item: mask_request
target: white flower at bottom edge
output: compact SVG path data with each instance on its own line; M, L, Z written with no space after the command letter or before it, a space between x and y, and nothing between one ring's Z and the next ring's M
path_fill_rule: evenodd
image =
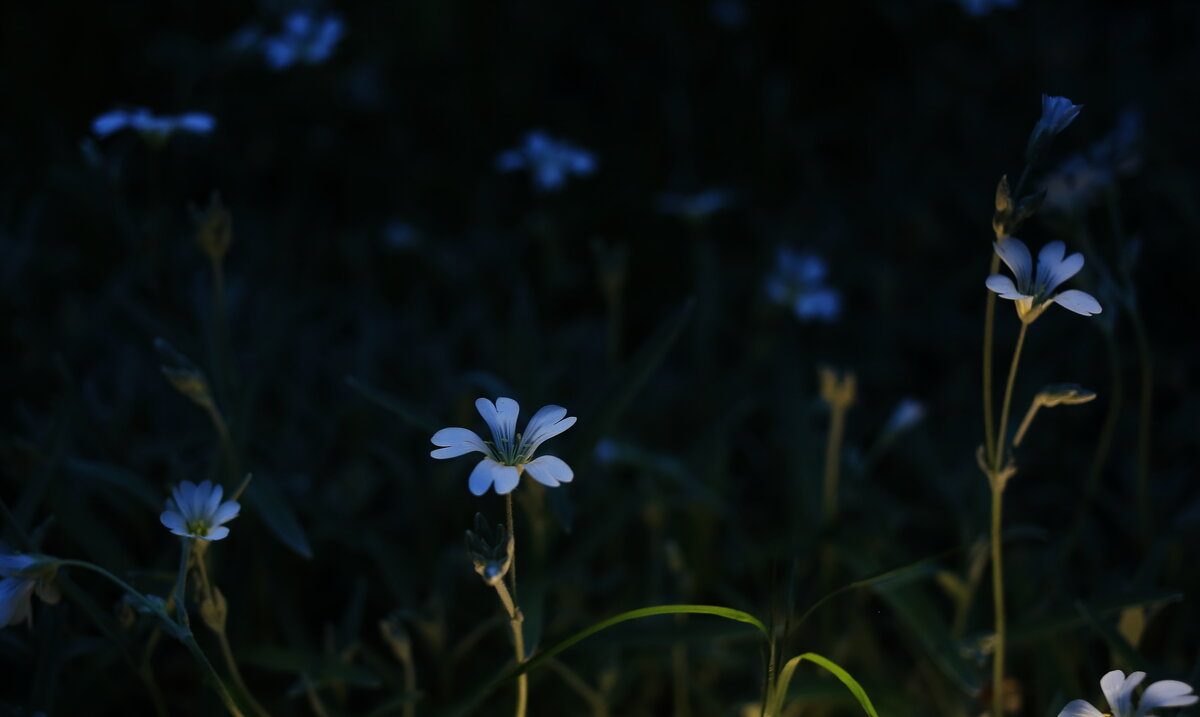
M538 410L529 421L523 434L515 431L520 406L514 399L501 397L494 404L486 398L476 399L476 408L489 426L493 440L485 441L473 431L464 428L452 427L441 429L431 437L431 442L440 447L431 451L431 457L438 459L448 459L474 452L484 453L485 457L476 466L469 478L469 488L474 495L481 496L493 485L497 494L506 494L515 489L524 471L543 485L554 487L573 480L573 471L565 462L554 456L532 457L542 443L573 426L577 418L566 416L566 409L555 405L547 405Z
M1065 256L1065 244L1060 241L1051 242L1040 250L1035 274L1030 252L1023 242L1014 237L1007 237L995 244L995 251L1014 273L1015 280L1000 274L989 276L986 281L986 287L1003 298L1015 301L1018 315L1024 323L1031 323L1053 302L1086 317L1102 312L1099 302L1091 295L1078 289L1054 293L1057 287L1080 271L1084 263L1084 256L1078 253Z
M223 487L206 480L198 486L190 481L184 481L173 490L173 497L167 501L167 510L160 515L160 522L173 533L180 536L210 541L224 539L230 531L223 524L236 517L241 509L237 501L222 501Z
M48 577L17 575L37 562L34 557L22 554L8 554L0 553L0 628L26 621L31 621L32 615L31 597L35 593L45 602L51 604L58 602L60 594Z
M1198 698L1190 685L1176 680L1157 681L1148 686L1142 694L1138 708L1134 709L1134 690L1145 678L1145 672L1133 672L1127 678L1121 670L1114 670L1103 676L1100 684L1112 712L1110 717L1152 717L1150 710L1167 707L1181 707L1195 704ZM1105 713L1083 700L1074 700L1063 708L1057 717L1107 717Z

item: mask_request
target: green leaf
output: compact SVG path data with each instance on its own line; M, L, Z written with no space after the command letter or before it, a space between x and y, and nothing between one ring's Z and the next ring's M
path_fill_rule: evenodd
M669 350L677 341L692 313L695 300L690 300L661 322L649 339L640 347L636 353L605 386L600 403L584 415L586 419L580 421L580 425L567 454L576 459L591 453L599 439L609 432L664 359Z
M832 661L816 653L808 652L797 656L788 661L781 672L772 704L768 706L767 717L776 717L781 713L787 693L788 686L798 665L803 661L809 661L821 666L838 678L852 694L866 713L872 717L880 717L863 688L848 672Z
M765 639L769 639L768 630L759 619L745 612L721 606L681 604L641 608L628 611L596 623L567 638L550 648L538 654L509 674L506 678L514 678L519 675L530 671L549 659L559 654L579 642L597 633L615 625L631 620L660 615L679 614L706 614L752 625L760 631Z
M888 582L876 584L875 590L905 624L913 638L920 644L933 662L945 675L953 680L968 694L976 694L982 686L978 672L964 657L962 646L952 634L948 626L939 616L933 604L921 589L914 585L898 586Z
M254 508L263 518L267 525L279 540L301 556L310 559L314 556L307 538L294 512L276 486L269 479L257 473L246 489L246 494Z
M348 376L344 379L348 385L376 404L394 413L411 426L431 436L441 427L433 420L394 395L379 389L353 376Z

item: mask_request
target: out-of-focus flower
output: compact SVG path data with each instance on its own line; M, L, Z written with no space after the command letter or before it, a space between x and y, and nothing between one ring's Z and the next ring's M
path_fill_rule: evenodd
M1026 150L1026 161L1030 164L1036 164L1045 150L1057 135L1063 131L1078 116L1084 105L1075 105L1068 98L1059 96L1050 96L1042 94L1042 114L1031 133Z
M926 409L923 403L913 398L903 398L893 412L884 428L884 434L895 434L907 430L923 420L926 414Z
M857 386L856 375L849 370L840 373L834 368L827 366L820 366L818 370L819 393L823 400L832 408L846 408L852 405L856 400Z
M1085 153L1072 155L1062 162L1045 180L1045 206L1064 212L1071 212L1084 208L1105 190L1114 185L1117 179L1134 174L1142 167L1142 157L1140 149L1142 133L1142 116L1136 109L1128 109L1122 113L1113 132L1092 147Z
M319 15L312 10L303 9L290 12L284 19L280 31L273 35L264 34L260 28L252 26L241 29L234 37L231 44L235 50L258 50L271 70L280 71L297 64L317 65L328 59L333 53L345 32L344 22L338 14L330 13Z
M1181 681L1168 680L1153 682L1143 691L1138 707L1134 707L1134 690L1145 678L1145 672L1133 672L1127 678L1121 670L1113 670L1102 677L1100 685L1111 710L1111 717L1153 717L1149 711L1160 708L1189 706L1196 703L1198 698L1191 686ZM1110 717L1085 700L1074 700L1065 706L1058 717Z
M1057 303L1074 312L1086 316L1101 313L1101 306L1093 296L1080 290L1070 290L1055 294L1054 290L1081 269L1085 259L1079 252L1065 257L1065 244L1060 241L1051 242L1040 250L1035 275L1030 251L1018 238L1009 237L995 244L995 251L1013 272L1016 282L1004 275L991 275L986 281L987 288L1004 298L1015 301L1018 315L1024 323L1031 323L1052 303Z
M775 269L766 281L766 290L770 298L777 303L790 307L797 317L804 321L814 320L832 322L838 318L841 306L841 296L837 290L826 285L827 265L817 254L796 251L782 246L777 253Z
M573 480L573 471L565 462L554 456L533 457L542 443L573 426L577 418L566 416L566 409L553 405L543 406L529 421L524 434L515 432L520 405L513 399L501 397L494 404L486 398L476 399L476 408L489 426L493 440L486 441L469 429L453 427L441 429L431 437L431 442L440 447L430 452L435 459L447 459L474 452L486 455L476 466L469 478L469 488L474 495L482 495L493 485L497 494L507 494L516 488L523 471L544 485L554 487Z
M674 193L667 193L660 196L658 204L660 210L665 213L675 215L691 221L701 220L728 207L730 203L730 193L723 189L715 188L691 195L686 195Z
M967 14L975 17L979 17L985 15L998 8L1015 8L1018 4L1018 0L958 0L959 4Z
M524 145L500 153L494 163L498 171L507 172L523 169L530 170L535 188L544 191L560 190L569 175L587 176L595 172L597 164L593 154L563 141L554 139L540 131L531 131L526 136Z
M136 130L149 139L161 141L173 133L179 131L197 134L209 134L215 129L216 121L212 115L199 112L191 112L173 116L156 116L148 108L135 108L127 110L114 110L97 116L92 124L92 130L101 139L124 129Z
M30 568L35 566L37 559L29 555L5 552L0 554L0 628L31 620L32 612L31 597L35 593L45 602L49 604L57 603L61 595L53 583L54 569L31 573Z
M160 515L160 522L173 533L180 536L210 541L224 539L230 531L224 524L237 516L241 507L237 501L222 501L223 487L206 480L198 486L190 481L184 481L173 490L173 497L167 501L167 510Z

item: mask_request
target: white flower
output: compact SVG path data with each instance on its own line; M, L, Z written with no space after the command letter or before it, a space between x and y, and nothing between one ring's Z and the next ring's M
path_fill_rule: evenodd
M1052 303L1057 303L1070 310L1085 316L1101 313L1101 306L1093 296L1080 290L1068 290L1057 294L1053 293L1056 288L1079 271L1085 262L1081 253L1065 256L1065 244L1060 241L1049 242L1039 253L1035 275L1029 249L1016 237L1008 237L995 244L995 250L1013 272L1017 282L1004 275L991 275L986 281L986 286L1002 298L1014 300L1021 320L1026 323L1032 322Z
M330 57L344 34L344 24L341 18L333 14L318 17L309 11L299 10L290 13L285 19L280 34L262 38L260 49L267 63L274 70L279 71L298 63L313 65L321 63Z
M447 459L478 451L485 455L472 472L469 479L469 488L474 495L482 495L494 484L496 494L507 494L516 487L523 471L545 486L555 487L573 479L572 469L558 457L546 455L534 459L533 455L544 441L565 431L576 423L576 417L566 417L567 409L554 405L547 405L538 410L529 421L524 434L515 432L520 405L513 399L501 397L494 403L481 397L475 403L477 409L489 426L493 440L485 441L473 431L463 428L451 427L440 430L432 436L431 443L441 447L431 451L432 458Z
M1075 105L1068 98L1059 96L1050 96L1042 94L1042 114L1031 133L1026 150L1026 159L1029 164L1036 164L1042 154L1056 136L1072 123L1082 109L1084 105Z
M566 142L554 139L539 131L531 131L526 136L524 146L502 152L495 160L496 168L503 173L527 168L532 174L535 186L544 192L560 189L570 174L585 176L592 174L596 168L596 160L590 152L573 146Z
M1139 706L1134 710L1134 690L1145 678L1145 672L1135 672L1126 677L1122 671L1116 670L1106 673L1099 683L1112 711L1111 717L1152 717L1150 710L1166 707L1181 707L1195 704L1198 698L1190 685L1179 681L1169 680L1154 682L1143 691ZM1083 700L1074 700L1063 708L1058 717L1106 717L1105 713Z
M914 426L926 416L926 410L924 404L914 398L906 398L901 400L889 419L883 432L892 434L898 433Z
M43 601L53 604L59 600L60 595L57 589L50 580L51 574L43 576L23 574L24 570L35 564L35 558L29 555L0 553L0 628L31 620L31 597L35 592Z
M173 497L167 501L167 510L160 515L160 522L174 534L186 537L211 541L225 538L230 531L223 524L238 516L240 504L234 501L221 502L223 487L206 480L198 486L189 481L184 481L173 490Z
M841 297L839 292L824 283L827 272L825 261L815 254L798 252L786 247L781 247L777 254L775 271L767 280L766 290L772 301L789 306L799 319L831 322L837 320L841 307Z
M210 134L216 126L216 120L209 114L198 112L190 112L175 116L156 116L147 108L135 108L130 110L114 110L98 116L93 122L92 127L93 131L98 137L103 138L124 129L132 129L156 139L164 139L173 132L184 131L199 134Z

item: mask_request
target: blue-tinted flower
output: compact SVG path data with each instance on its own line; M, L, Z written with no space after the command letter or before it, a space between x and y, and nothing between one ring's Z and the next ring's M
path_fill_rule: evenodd
M1050 96L1042 94L1042 115L1031 133L1026 150L1026 159L1028 163L1033 164L1038 160L1045 149L1054 138L1073 122L1082 109L1084 105L1075 105L1066 97Z
M891 434L899 433L916 425L926 416L926 410L924 404L914 398L906 398L901 400L887 422L884 432Z
M841 306L841 296L837 290L824 284L828 269L823 259L813 253L804 253L783 247L778 250L774 272L767 278L766 287L768 295L774 302L789 306L799 319L806 321L813 320L831 322L837 320Z
M1086 316L1101 313L1101 305L1092 295L1079 290L1070 290L1054 294L1057 287L1080 271L1084 263L1084 257L1079 252L1065 257L1065 243L1058 241L1048 243L1039 253L1035 275L1030 251L1018 238L1009 237L994 245L996 252L1013 272L1016 282L1004 275L991 275L986 281L987 288L1004 298L1015 301L1018 315L1024 323L1031 323L1052 303L1057 303L1074 312Z
M560 189L570 175L586 176L595 172L596 161L592 153L560 140L553 139L541 131L531 131L526 136L524 145L501 153L495 160L496 169L504 173L524 169L530 170L535 187L545 192Z
M1111 710L1111 717L1153 717L1149 711L1160 708L1181 707L1195 704L1198 698L1191 685L1175 680L1159 681L1151 684L1143 691L1138 707L1134 708L1134 690L1145 678L1145 672L1135 672L1126 677L1122 671L1115 670L1105 674L1099 683ZM1058 717L1110 717L1085 700L1074 700L1061 710Z
M474 495L482 495L493 485L497 494L506 494L515 489L523 472L545 485L554 487L573 480L573 471L565 462L554 456L533 457L542 443L573 426L577 418L566 416L567 410L555 405L547 405L537 411L529 421L524 434L515 432L520 405L513 399L501 397L494 403L481 397L475 403L477 409L489 426L493 440L485 441L472 430L454 427L441 429L431 437L431 442L440 447L430 452L435 459L448 459L474 452L482 453L485 457L476 465L469 478L469 488Z
M678 216L690 220L699 220L711 215L728 207L730 203L730 194L726 190L715 188L691 195L672 193L663 194L659 200L659 207L662 212Z
M160 522L174 534L186 537L210 541L224 539L230 531L224 524L237 516L241 507L237 501L222 501L223 487L206 480L198 486L190 481L184 481L173 490L173 497L167 501L167 510L160 515Z
M266 36L259 39L250 34L240 41L245 44L247 39L256 40L266 62L271 69L279 71L300 63L314 65L325 61L331 56L345 32L344 21L337 15L332 13L320 16L310 10L297 10L287 14L279 34Z
M93 132L101 139L124 129L133 129L152 139L162 140L174 132L180 131L198 134L210 134L216 126L216 119L211 115L199 112L191 112L173 116L156 116L147 108L134 108L129 110L114 110L96 117L92 125Z
M37 562L34 557L22 554L0 553L0 628L31 620L32 613L31 599L34 592L45 602L52 604L58 602L60 595L52 581L53 569L44 573L32 575L27 570Z

